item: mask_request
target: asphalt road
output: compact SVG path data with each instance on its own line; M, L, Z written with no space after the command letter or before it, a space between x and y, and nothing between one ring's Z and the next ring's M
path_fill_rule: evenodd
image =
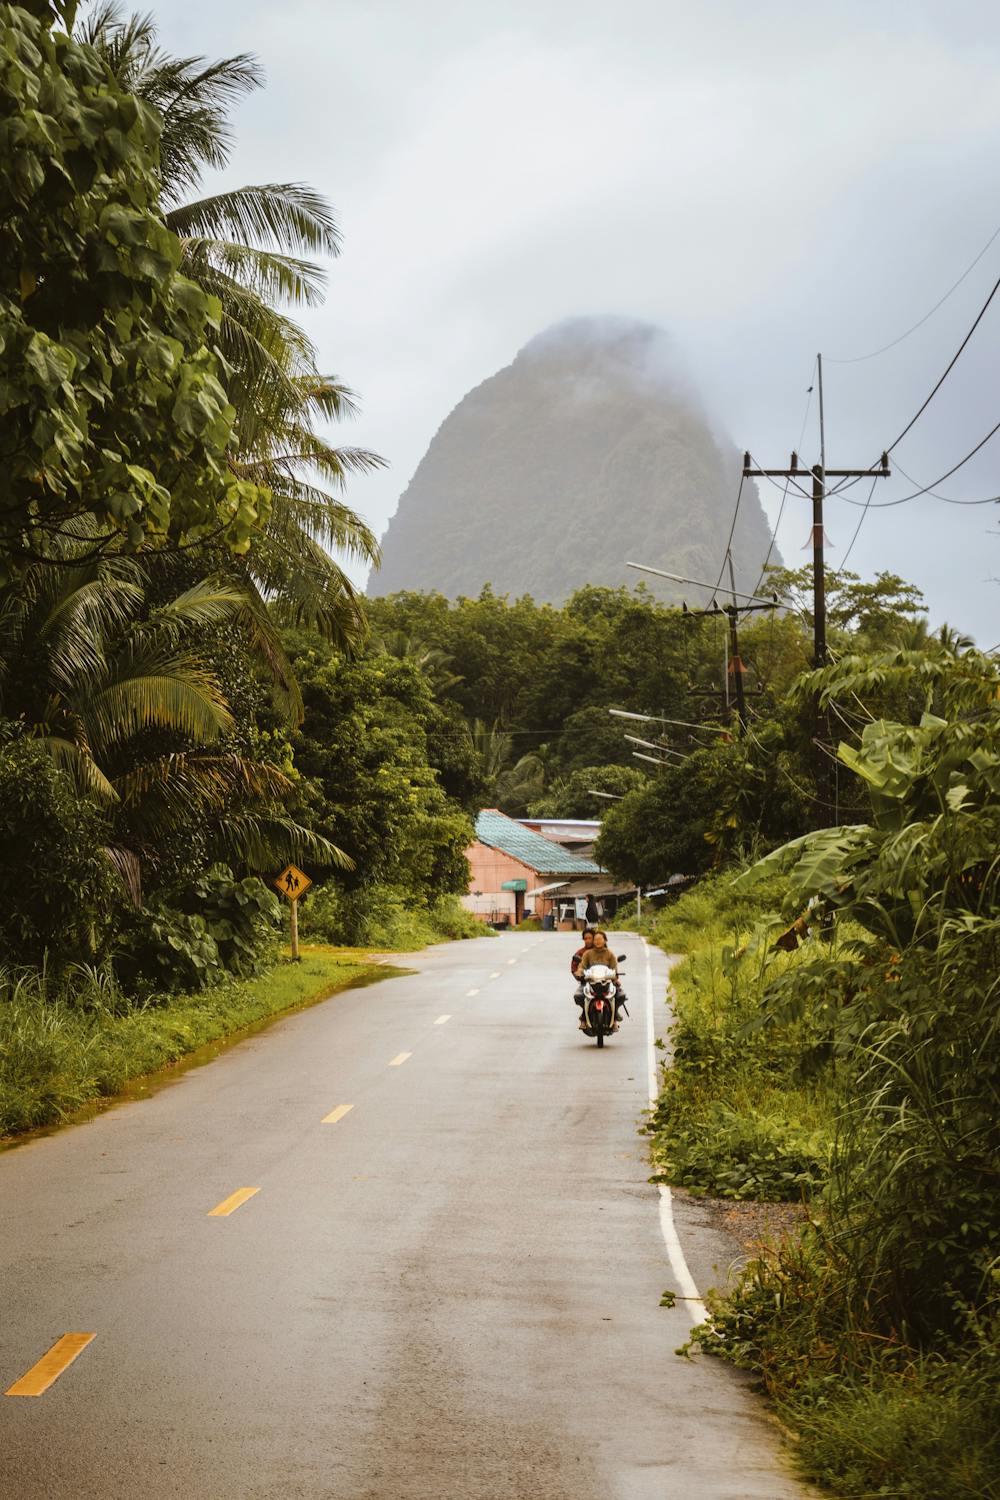
M7 1390L68 1331L95 1337L40 1397L0 1397L0 1495L11 1500L306 1498L313 1500L779 1500L806 1493L789 1477L776 1431L738 1374L714 1360L677 1358L698 1303L658 1307L664 1288L682 1289L668 1200L647 1184L646 1144L635 1128L648 1099L647 950L658 1031L664 1028L665 959L633 936L615 941L628 954L632 1018L602 1052L577 1033L567 966L572 937L515 935L438 947L409 961L419 972L353 991L284 1020L150 1097L0 1155L0 1390ZM674 1204L678 1240L701 1289L726 1251L688 1206ZM259 1190L225 1217L209 1211L249 1187Z

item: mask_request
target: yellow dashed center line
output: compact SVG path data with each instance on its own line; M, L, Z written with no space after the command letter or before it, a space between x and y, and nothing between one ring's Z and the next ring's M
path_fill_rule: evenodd
M471 988L467 993L467 998L473 997L479 994L480 990L477 988Z
M400 1066L413 1055L412 1053L406 1052L402 1052L392 1059L388 1065L394 1067Z
M492 981L500 977L500 971L495 971L489 977Z
M508 965L512 965L517 963L517 958L512 958L507 961Z
M436 1025L441 1025L447 1022L451 1018L449 1014L445 1014L437 1018L434 1023Z
M8 1397L33 1397L42 1395L79 1355L96 1336L94 1333L67 1333L62 1336L34 1366L5 1392Z
M222 1217L231 1215L244 1203L258 1193L260 1189L256 1187L250 1187L237 1190L212 1209L207 1216L214 1217Z
M321 1123L328 1124L335 1124L353 1109L353 1104L342 1104L335 1107L327 1116L323 1117Z

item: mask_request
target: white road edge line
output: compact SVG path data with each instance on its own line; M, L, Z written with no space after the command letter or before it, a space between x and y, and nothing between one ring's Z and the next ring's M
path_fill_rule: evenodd
M678 1236L672 1210L672 1197L669 1186L661 1183L659 1187L659 1221L670 1264L685 1302L692 1324L698 1325L707 1319L707 1311L687 1264ZM658 1095L653 1003L653 989L650 951L648 941L643 936L643 945L645 960L648 1078L648 1094L651 1106L655 1104Z

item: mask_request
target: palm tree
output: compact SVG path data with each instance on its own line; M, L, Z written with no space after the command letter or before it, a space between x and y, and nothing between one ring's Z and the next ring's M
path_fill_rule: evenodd
M346 574L325 548L333 545L353 560L377 564L380 550L372 530L337 497L350 473L365 473L383 462L365 449L331 446L315 429L315 423L341 420L357 411L352 393L335 377L319 374L314 345L281 307L314 305L322 299L325 274L307 255L338 255L340 237L330 206L303 183L253 185L195 198L205 171L225 168L234 142L228 114L241 98L264 84L258 59L246 53L211 62L201 57L173 58L159 47L151 15L125 15L114 0L102 0L80 27L80 38L98 51L121 87L154 108L161 116L160 163L164 223L181 239L183 272L222 303L219 349L232 371L227 390L237 412L236 472L273 490L272 514L245 563L244 579L272 598L288 623L310 624L336 640L355 642L364 631L359 602Z
M497 722L490 726L476 718L468 728L469 737L480 758L484 777L488 783L489 793L499 808L513 815L524 812L529 804L543 795L545 777L544 764L539 756L531 752L525 753L515 760L513 737Z
M43 745L55 762L73 776L78 792L105 807L111 832L106 852L135 901L139 899L144 872L157 870L166 843L196 834L207 863L222 859L260 872L287 857L310 856L323 864L350 866L348 856L284 815L282 805L292 786L280 767L235 749L233 713L211 658L212 643L232 653L235 638L269 686L275 706L290 724L301 719L299 692L272 623L254 595L229 578L207 578L153 603L150 574L140 559L111 556L93 558L74 567L72 554L61 568L40 563L0 591L0 708L22 733Z
M378 649L398 660L411 662L424 676L439 700L465 679L451 671L452 656L441 648L431 646L401 630L390 630L382 633L377 642Z

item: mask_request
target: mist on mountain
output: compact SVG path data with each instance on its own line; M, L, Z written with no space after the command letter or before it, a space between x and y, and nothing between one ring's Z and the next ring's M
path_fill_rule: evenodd
M706 411L684 371L668 333L652 324L619 318L582 317L559 322L533 338L507 366L467 393L441 425L403 495L383 541L384 564L369 580L368 594L383 595L405 589L438 590L451 597L477 595L487 583L497 592L560 604L581 585L634 584L643 576L625 566L632 560L714 583L722 566L739 484L742 455ZM755 485L749 479L744 484L732 545L737 588L753 589L771 538ZM706 591L657 580L652 586L659 598L698 605L708 601Z

